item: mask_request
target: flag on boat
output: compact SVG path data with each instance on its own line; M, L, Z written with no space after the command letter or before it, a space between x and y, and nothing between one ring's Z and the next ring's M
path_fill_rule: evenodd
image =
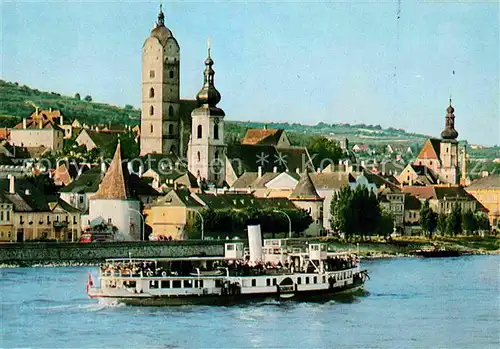
M88 293L90 287L91 288L94 284L92 277L92 274L89 272L88 276L88 280L86 286L86 293Z

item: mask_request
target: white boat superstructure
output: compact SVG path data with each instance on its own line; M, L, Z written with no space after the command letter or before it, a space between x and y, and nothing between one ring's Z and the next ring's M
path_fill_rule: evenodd
M317 296L356 291L362 287L367 273L360 269L356 255L349 252L327 252L327 246L323 243L310 243L304 248L288 246L288 239L265 239L263 246L260 237L260 228L254 231L250 225L249 230L249 253L245 252L244 243L233 241L226 243L224 256L216 257L161 258L147 259L109 259L100 268L100 287L94 286L92 281L87 290L89 297L113 299L124 303L149 305L202 303L207 304L223 304L248 299L273 297L280 298L313 298Z

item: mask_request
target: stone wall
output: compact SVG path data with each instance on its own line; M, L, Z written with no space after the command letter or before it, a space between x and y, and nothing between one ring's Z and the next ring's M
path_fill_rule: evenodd
M100 243L83 244L73 243L34 243L12 244L0 245L0 264L27 266L35 264L54 264L77 263L98 263L108 258L124 258L128 257L137 258L171 257L208 256L224 256L224 241L176 241L174 242L144 242Z

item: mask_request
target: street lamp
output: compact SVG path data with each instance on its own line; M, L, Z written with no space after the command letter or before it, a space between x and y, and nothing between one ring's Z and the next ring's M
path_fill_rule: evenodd
M279 210L273 210L273 212L278 213L284 214L288 219L289 223L289 238L293 237L292 236L291 219L287 213L283 211Z
M139 214L141 218L142 226L141 236L141 240L144 241L145 223L144 217L140 211L132 208L127 208L130 210L128 211L133 211Z
M199 216L201 220L201 239L204 240L204 220L202 214L197 210L189 208L187 208L188 211L192 211L197 213Z

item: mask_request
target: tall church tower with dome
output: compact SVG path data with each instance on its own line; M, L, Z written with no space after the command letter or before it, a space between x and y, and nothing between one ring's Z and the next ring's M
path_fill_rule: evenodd
M140 153L144 155L152 153L173 153L178 154L182 153L181 144L180 107L180 48L170 29L165 26L165 18L160 4L160 10L157 21L149 37L144 41L142 60L142 83Z
M441 168L439 172L440 177L443 182L453 184L459 184L458 170L459 166L458 137L458 133L455 128L455 117L454 112L455 110L451 104L451 97L450 99L449 105L446 111L447 113L445 119L445 128L441 133L440 152Z
M192 127L191 136L188 146L188 170L200 180L220 187L225 182L226 160L226 145L224 139L224 111L216 106L221 101L221 95L215 87L214 82L214 77L215 73L213 69L214 62L211 57L210 48L210 43L208 49L208 56L205 61L204 80L203 86L197 95L198 107L191 112L192 122Z

